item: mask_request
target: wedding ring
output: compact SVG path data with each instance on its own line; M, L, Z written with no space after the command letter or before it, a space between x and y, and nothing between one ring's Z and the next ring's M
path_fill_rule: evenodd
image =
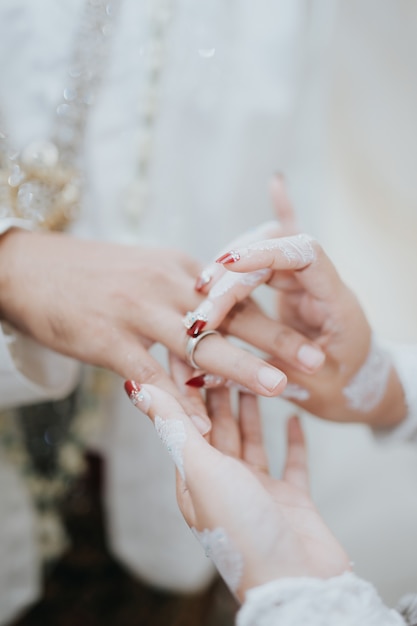
M194 369L199 369L198 365L194 359L194 354L197 346L200 341L207 336L215 334L220 335L219 331L213 330L208 330L203 332L199 335L195 337L190 337L187 341L185 352L186 360Z

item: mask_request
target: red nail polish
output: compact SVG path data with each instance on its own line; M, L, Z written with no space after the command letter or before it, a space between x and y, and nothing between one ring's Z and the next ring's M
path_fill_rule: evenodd
M185 384L191 387L197 388L201 388L204 387L205 383L205 375L203 374L198 376L190 378L191 379L187 380Z
M240 260L240 256L239 252L235 251L231 251L224 254L217 259L216 258L216 263L227 264L236 262Z
M201 332L205 326L206 326L207 322L203 320L197 320L187 331L187 335L191 336L192 337L197 337Z
M210 389L214 389L223 386L226 382L225 378L221 376L210 374L202 374L188 380L185 384L191 387L200 388Z
M140 392L140 385L138 385L135 381L131 380L127 380L126 382L125 380L124 387L126 392L130 399L131 399L137 396Z

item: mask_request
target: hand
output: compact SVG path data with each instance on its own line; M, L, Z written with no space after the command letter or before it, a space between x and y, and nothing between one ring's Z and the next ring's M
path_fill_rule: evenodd
M147 351L154 342L159 342L183 358L188 337L182 320L185 313L197 307L202 298L193 288L199 269L198 262L174 250L142 249L108 243L79 240L67 235L52 233L44 234L13 230L2 237L0 248L0 309L2 317L15 327L49 348L87 363L110 369L125 378L134 378L159 385L180 397L169 376ZM236 347L220 336L210 336L199 342L195 357L201 366L248 387L257 393L271 396L279 393L285 385L286 380L283 374L257 357ZM262 382L266 377L269 389Z
M224 388L208 392L208 407L213 426L209 436L211 444L200 435L180 405L165 392L151 385L138 386L128 381L126 388L132 400L150 416L162 441L167 447L177 466L177 498L184 517L234 593L242 601L248 589L281 577L308 576L326 578L338 575L350 569L348 556L322 520L312 501L309 493L305 443L298 419L294 417L288 422L288 452L282 479L278 481L268 475L266 454L262 441L260 418L255 397L241 394L238 421L232 415L228 393Z
M231 250L220 259L226 269L240 274L269 268L268 284L277 290L279 297L279 321L276 332L282 334L282 328L291 327L302 337L307 337L326 357L325 364L312 375L287 359L283 360L274 350L272 362L285 370L289 381L285 393L287 397L316 415L332 420L364 422L379 427L392 426L401 421L406 413L401 385L388 357L377 345L366 317L353 292L344 284L330 260L318 243L306 235L295 235L261 241ZM220 323L235 303L248 296L249 288L244 291L235 287L213 303L207 329ZM268 333L274 346L274 331L265 325L260 326L254 316L245 320L246 327L252 327L252 341L257 346L264 344L267 353ZM295 217L282 183L276 187L275 203L284 208L287 224L295 225ZM302 345L302 349L307 359L316 357L309 346ZM227 321L222 324L227 329L231 323ZM206 306L203 302L199 309Z
M243 339L260 350L277 357L283 366L290 365L301 372L312 373L318 370L324 363L325 355L316 343L300 333L289 323L284 323L279 319L270 319L255 301L249 297L258 286L271 280L272 271L267 267L243 274L228 273L222 264L214 262L201 271L195 285L197 291L207 296L194 313L207 319L204 330L215 328L220 326L230 334ZM280 175L274 175L270 185L270 194L278 220L262 224L257 228L237 238L223 251L222 255L230 250L239 249L257 241L295 234L298 230L297 220L287 196L283 194L284 182ZM193 380L196 385L202 382L201 376Z

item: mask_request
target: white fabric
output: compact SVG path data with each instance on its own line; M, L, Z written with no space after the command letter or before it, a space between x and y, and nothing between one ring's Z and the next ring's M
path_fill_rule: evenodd
M383 604L374 587L351 573L346 573L340 576L326 580L310 578L297 578L276 580L248 591L246 600L238 615L237 626L298 626L302 624L313 626L404 626L405 622L396 611L388 608Z
M73 360L40 346L28 337L23 335L4 323L0 325L0 409L42 401L62 398L69 394L75 386L79 377L79 365Z
M33 226L31 222L27 220L15 217L4 217L0 219L0 235L4 234L8 231L13 228L18 228L27 230L31 230Z

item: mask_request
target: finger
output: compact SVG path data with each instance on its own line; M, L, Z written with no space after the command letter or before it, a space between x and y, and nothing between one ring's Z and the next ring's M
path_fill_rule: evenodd
M192 472L192 468L201 461L206 467L212 463L210 455L213 451L198 431L194 424L193 419L188 417L183 408L175 398L161 389L152 385L139 385L134 381L125 381L125 390L131 402L143 412L148 415L154 424L157 433L162 443L171 457L177 469L176 491L178 503L185 518L189 525L196 525L196 515L192 498L187 485L187 471Z
M212 446L221 452L229 456L240 458L241 454L241 449L240 434L238 424L233 414L230 399L230 391L224 387L207 392L207 410L212 422L211 441Z
M240 394L239 415L239 425L241 437L242 455L242 459L256 469L264 472L269 473L268 461L263 441L262 423L257 398L253 396L245 394Z
M288 236L300 232L300 228L298 222L292 203L290 200L287 192L285 179L283 175L277 172L272 178L270 184L270 195L274 210L281 227L281 235Z
M171 457L182 479L186 482L186 462L185 451L188 451L188 456L191 466L196 463L199 456L210 450L210 446L199 433L192 416L188 416L183 407L173 396L164 390L153 385L145 384L139 384L134 381L130 380L125 382L125 390L132 403L152 420L158 435Z
M233 309L235 305L245 300L252 292L257 287L262 284L268 282L272 274L272 270L268 269L261 269L253 272L241 273L226 272L210 290L207 299L202 302L191 314L192 318L197 320L190 329L189 334L198 335L202 330L217 328L222 322L228 313Z
M247 395L252 395L256 397L248 388L244 387L222 377L216 376L209 374L200 374L186 381L186 385L200 389L207 389L205 390L215 389L224 386L228 389L232 389ZM307 385L294 382L288 382L280 397L284 399L292 402L302 407L306 407L306 402L308 402L311 396L311 392L307 387Z
M296 330L281 322L270 318L264 313L257 303L249 299L234 309L224 321L221 328L230 334L242 340L267 354L279 358L282 364L291 366L305 373L312 373L317 371L323 364L325 360L325 355L319 346Z
M300 284L313 296L320 299L332 299L338 296L335 293L343 284L334 266L321 247L313 238L305 234L301 234L293 236L258 242L241 249L232 250L218 259L218 262L223 263L230 271L245 273L268 268L274 270L295 272Z
M211 429L211 421L208 416L203 398L196 385L192 386L185 384L194 371L191 367L176 355L171 352L169 354L169 368L173 379L182 397L187 400L187 411L189 415L192 409L193 421L195 425L200 424L198 428L199 432L204 435L208 435ZM204 415L204 419L201 417Z
M183 406L184 410L195 418L195 422L202 434L208 433L211 428L211 424L206 414L205 408L203 403L197 403L194 397L191 399L183 395L172 379L158 361L143 348L139 342L129 341L123 348L123 342L118 342L118 349L112 353L112 367L117 366L116 370L123 378L136 380L142 383L148 383L159 387L176 398L179 403Z
M288 421L287 426L287 441L288 445L287 454L283 475L283 479L292 485L304 491L309 491L309 481L307 459L307 454L304 435L301 426L298 416L293 415Z
M188 347L181 343L181 339L175 336L174 331L171 335L171 343L173 338L178 342L172 348L178 353L184 355L186 350L189 346L189 342L199 341L194 345L193 360L199 369L232 380L258 394L270 397L278 395L283 391L286 383L286 377L283 372L247 351L236 346L216 332L207 336L203 333L197 338L187 338Z
M282 234L280 225L277 221L273 220L264 223L253 229L239 236L227 245L221 252L221 254L232 248L245 246L255 241L277 237ZM217 282L226 271L218 263L214 262L203 269L196 280L195 289L201 293L206 294Z
M278 396L283 390L286 383L286 377L283 372L253 354L234 345L218 333L203 337L204 333L195 338L190 337L183 331L177 332L182 325L180 316L172 313L166 320L160 334L160 341L180 358L184 359L191 342L201 339L195 347L193 354L193 359L198 369L229 379L257 394L269 397Z

